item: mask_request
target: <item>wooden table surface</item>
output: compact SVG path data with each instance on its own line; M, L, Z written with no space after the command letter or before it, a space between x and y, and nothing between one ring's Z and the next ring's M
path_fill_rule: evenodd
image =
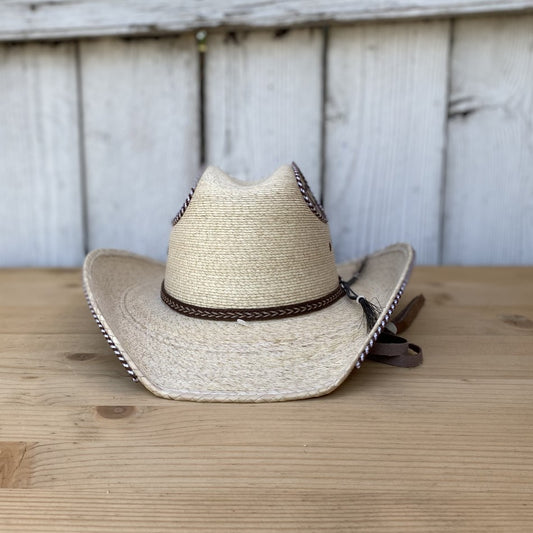
M424 347L425 361L421 368L403 369L367 362L334 393L318 399L272 404L201 404L158 399L127 376L96 327L83 298L78 270L0 270L0 531L122 532L231 531L451 531L533 531L533 268L492 268L416 267L405 298L423 291L428 302L406 336Z

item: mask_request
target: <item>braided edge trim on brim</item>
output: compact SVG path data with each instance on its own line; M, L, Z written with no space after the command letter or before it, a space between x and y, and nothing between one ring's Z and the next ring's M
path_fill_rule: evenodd
M407 262L398 274L394 276L397 281L391 289L390 295L379 300L383 306L382 312L377 322L364 341L358 342L352 345L353 355L340 373L331 374L331 379L327 381L316 379L314 385L290 390L278 388L254 392L235 390L220 390L204 389L198 390L169 388L154 381L153 368L142 370L139 364L147 357L142 348L144 339L138 340L136 347L125 348L126 336L116 329L121 341L113 334L118 324L111 325L111 320L118 318L114 312L108 310L105 319L97 298L97 289L101 289L101 282L93 281L94 260L101 255L107 259L120 257L123 261L143 260L147 266L154 264L162 269L156 274L160 281L164 273L164 265L143 256L121 250L95 250L86 257L83 269L83 280L91 303L99 320L109 335L114 344L136 375L141 384L154 394L167 399L206 402L269 402L295 400L320 396L330 393L342 383L354 368L359 368L394 309L403 292L414 263L414 252L410 246L403 243L398 243L369 255L378 256L390 251L403 251ZM205 321L208 327L214 327L217 321ZM105 265L104 269L107 273L111 267L117 270L117 266ZM328 347L326 354L335 351L336 347ZM196 355L186 353L185 357L192 359ZM333 305L323 312L327 313L336 306ZM324 317L315 323L318 328ZM342 304L344 300L340 299L336 305ZM158 282L152 289L157 291ZM337 265L341 272L343 265ZM106 298L105 292L99 296ZM337 319L344 320L341 314ZM348 270L343 274L348 277ZM349 314L344 318L349 321ZM291 321L290 330L294 327ZM354 324L350 327L358 327Z
M210 308L197 306L185 303L170 295L166 290L163 279L161 286L161 300L172 309L177 312L190 317L211 320L232 321L240 319L245 320L267 320L297 316L313 312L329 306L336 302L346 294L341 285L339 285L331 292L323 297L300 303L273 307L259 308Z

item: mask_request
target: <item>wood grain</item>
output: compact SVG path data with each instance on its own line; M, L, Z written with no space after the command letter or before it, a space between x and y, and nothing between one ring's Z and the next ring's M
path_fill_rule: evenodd
M104 247L125 249L160 259L165 259L172 219L181 206L198 174L199 164L199 82L196 46L193 36L185 35L179 38L154 39L126 41L120 40L106 40L82 43L81 54L85 155L87 179L88 217L88 240L90 249Z
M333 531L346 533L358 530L371 532L388 531L408 533L426 533L430 531L444 531L482 533L488 531L527 532L533 516L531 502L527 494L473 491L469 493L413 491L407 494L393 488L380 492L369 492L339 488L335 491L303 490L297 493L280 489L266 495L257 489L210 489L208 499L204 490L191 490L166 493L161 490L138 494L126 489L89 492L38 490L21 491L5 490L0 492L0 513L10 532L82 532L96 533L118 529L135 532L165 533L171 531L257 531L262 532Z
M23 488L27 487L29 477L31 470L29 463L28 449L29 447L28 443L22 442L10 442L0 441L0 489L13 488Z
M261 32L228 34L218 33L209 36L206 66L206 159L236 177L243 179L257 179L268 176L279 166L294 161L298 163L316 195L320 195L320 164L322 92L322 59L323 33L320 29L308 30L292 30L287 33Z
M339 261L363 255L395 241L412 242L421 263L437 263L439 254L440 216L440 198L445 140L447 62L449 22L433 22L429 23L381 24L332 29L329 42L326 117L326 153L325 206L329 217L335 253Z
M413 424L408 428L413 438L429 444L430 437L423 434L432 428L437 415L441 427L461 429L466 438L478 439L487 434L487 422L498 429L491 434L491 443L500 447L514 444L526 447L530 441L531 406L526 405L531 393L521 390L509 397L510 385L504 392L500 383L495 387L507 402L494 399L494 368L483 364L487 360L478 356L464 364L464 370L456 370L465 358L464 352L450 355L453 345L442 356L443 361L432 363L420 378L395 376L399 386L392 387L389 396L378 390L380 382L391 372L373 363L368 366L351 386L348 395L358 395L356 404L348 403L346 395L336 393L327 399L280 407L275 417L271 419L272 411L251 406L202 406L197 404L171 405L154 397L152 404L140 394L123 394L119 397L77 395L76 400L66 398L52 405L37 401L34 394L26 404L17 404L17 419L10 415L14 397L8 402L7 394L3 395L0 410L2 418L2 438L10 442L16 439L28 442L46 442L51 445L88 440L93 443L113 443L120 446L126 430L136 446L164 445L187 446L209 446L215 442L220 446L262 446L271 432L275 432L277 445L291 447L297 434L300 443L327 445L335 443L347 447L355 437L361 445L379 446L380 439L395 441L396 419L404 416L406 410L412 410ZM527 354L522 356L505 355L507 364L502 370L502 378L517 386L527 387L530 381L517 375L526 361ZM412 391L404 400L397 401L402 388L417 388L416 393L422 395L421 380L429 380L440 389L439 394L428 394L426 401L413 401ZM427 352L434 353L443 346L422 336L417 336ZM106 368L103 357L87 366L99 366L113 375L112 367ZM122 394L117 379L106 383L115 393ZM52 364L45 378L59 373L57 365ZM354 437L353 416L357 418L360 436ZM367 394L358 394L353 387L373 388ZM72 372L72 381L87 388L89 382L82 384ZM330 408L336 411L332 420L325 415ZM454 399L444 400L447 393L457 395ZM99 381L99 375L93 371L89 377ZM460 337L461 342L473 342L472 338ZM491 358L496 360L505 354L501 352ZM12 376L17 383L21 382L18 376ZM461 421L457 421L457 413L461 412ZM440 379L433 377L438 371ZM53 419L48 415L53 410Z
M457 21L453 51L446 192L443 259L447 263L472 264L530 264L533 260L533 172L533 131L531 119L533 112L532 86L533 82L533 16Z
M511 492L531 495L531 444L514 444L511 438L501 444L483 443L488 437L487 432L476 438L469 435L447 439L442 434L420 439L420 433L415 433L413 441L408 429L398 424L394 440L386 444L379 438L365 443L361 437L347 444L294 442L287 446L268 443L256 445L172 445L155 444L146 445L105 442L97 444L88 442L37 444L27 452L33 465L30 480L30 487L42 490L69 490L76 492L104 490L119 491L124 486L133 492L156 491L163 485L167 491L205 490L206 495L213 489L231 488L242 490L251 485L260 486L267 493L282 489L296 491L303 487L315 491L322 490L326 493L338 489L382 492L394 487L406 492L420 490L468 492L477 490ZM138 463L142 456L142 468Z
M75 49L72 44L44 45L5 45L0 47L0 181L1 185L0 204L0 216L2 223L0 234L0 266L60 266L79 265L83 256L82 209L77 104Z
M268 27L334 23L348 23L362 20L423 18L488 13L529 11L533 7L530 0L486 0L482 2L474 0L397 0L393 2L385 0L322 0L318 1L294 0L268 3L251 0L228 0L222 3L215 0L204 1L200 3L194 0L162 0L155 3L141 1L113 2L106 0L79 0L75 2L64 0L12 0L2 5L0 12L0 40L62 38L110 35L149 35L215 27L241 28L246 27Z
M0 364L0 513L3 527L9 532L101 532L113 529L159 532L182 531L343 531L400 532L528 532L533 521L533 457L531 428L533 421L533 340L533 268L416 267L405 298L422 291L428 301L407 335L425 348L425 364L414 369L403 369L367 362L331 395L316 399L273 404L207 404L162 400L130 381L95 326L82 298L79 270L0 270ZM503 318L522 315L523 320Z

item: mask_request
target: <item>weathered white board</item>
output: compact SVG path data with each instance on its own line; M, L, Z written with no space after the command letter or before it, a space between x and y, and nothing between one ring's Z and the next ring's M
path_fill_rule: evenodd
M206 159L236 177L243 179L257 179L270 175L279 165L296 161L311 185L315 194L319 195L321 138L323 30L317 29L304 29L278 34L269 31L231 34L221 33L209 35L206 62Z
M531 0L315 0L289 0L266 2L251 0L161 0L155 2L132 0L119 2L108 0L10 0L0 3L0 40L54 38L65 38L110 35L141 35L184 31L195 29L218 27L235 28L252 27L259 28L313 24L348 23L361 20L394 19L443 16L532 10L533 4Z
M453 50L447 182L445 207L444 258L445 263L476 264L531 264L533 260L533 17L529 16L457 21L455 31L455 42Z
M127 249L159 259L165 259L172 219L181 206L199 171L199 81L196 45L194 36L187 34L177 38L126 40L115 39L82 43L81 58L86 174L88 206L88 239L90 248L109 247Z
M441 188L445 134L449 24L445 21L397 24L378 24L332 29L329 42L327 91L325 205L330 222L337 260L345 260L397 241L408 241L416 248L419 263L436 263L439 258Z
M79 264L83 257L83 240L76 79L75 48L73 44L44 45L43 44L0 45L0 266L70 266Z
M327 45L321 28L287 31L209 32L205 67L205 128L206 159L240 178L256 179L271 173L278 164L297 160L318 197L321 169L324 164L325 201L339 261L401 239L414 243L420 263L505 264L533 264L533 15L457 20L452 36L448 21L379 23L330 28ZM103 40L56 44L2 44L0 55L0 265L68 266L81 264L84 249L83 204L87 203L87 245L124 248L164 259L171 220L198 175L200 159L200 76L194 35L178 37ZM67 20L49 16L56 9L89 9L90 0L69 4L36 1L34 30ZM110 4L91 15L95 31L123 31L109 19L120 7ZM257 27L281 14L274 4L262 10L251 5L241 16ZM1 16L8 9L29 9L29 3L17 0L0 6L0 32L14 20ZM348 2L332 3L338 16L348 16ZM322 123L323 90L327 95L325 129ZM529 2L514 2L511 9L528 8ZM293 17L311 17L311 7ZM325 161L321 161L322 135L325 139ZM447 89L451 90L447 125ZM386 10L385 3L377 2L373 8ZM130 32L150 30L123 26Z

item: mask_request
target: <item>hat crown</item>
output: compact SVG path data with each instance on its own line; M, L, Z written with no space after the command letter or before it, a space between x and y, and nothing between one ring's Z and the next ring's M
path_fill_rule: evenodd
M214 309L255 309L288 306L325 297L338 287L338 279L327 220L321 206L317 203L297 165L279 167L269 178L256 182L244 182L231 177L216 167L208 167L175 219L170 238L164 285L170 296L188 305Z

